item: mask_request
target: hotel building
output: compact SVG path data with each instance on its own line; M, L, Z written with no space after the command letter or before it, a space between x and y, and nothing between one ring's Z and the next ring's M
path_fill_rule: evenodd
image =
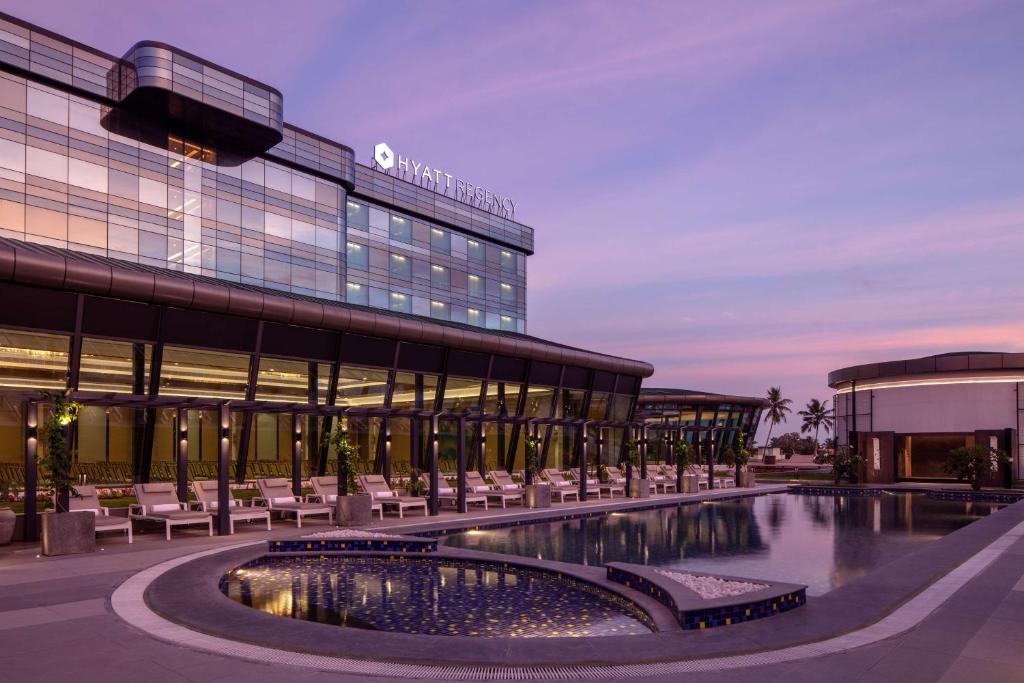
M213 476L225 464L234 480L274 475L292 477L333 471L335 459L324 437L341 418L346 420L363 468L390 476L430 464L450 472L464 451L470 468L521 467L527 429L542 438L542 464L567 467L588 449L609 462L616 459L643 379L654 371L649 364L527 337L527 259L533 252L533 229L516 221L512 202L438 172L409 177L385 155L364 166L350 147L285 123L283 97L277 89L167 45L142 41L116 57L13 18L0 14L0 376L0 478L18 481L36 476L25 444L45 410L43 391L70 391L84 405L72 436L76 474L98 484Z

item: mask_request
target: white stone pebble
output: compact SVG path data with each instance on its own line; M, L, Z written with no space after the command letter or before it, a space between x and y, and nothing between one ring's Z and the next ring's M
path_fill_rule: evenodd
M397 535L343 528L327 531L318 532L304 536L301 538L314 539L333 539L382 538L397 538Z
M768 585L749 582L732 581L709 576L700 576L688 573L660 570L654 570L659 574L683 585L696 593L703 599L713 599L734 596L766 588Z

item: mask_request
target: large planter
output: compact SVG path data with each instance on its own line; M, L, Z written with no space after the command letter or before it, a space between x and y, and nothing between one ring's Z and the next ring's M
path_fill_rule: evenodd
M48 512L42 515L42 555L52 556L94 552L96 547L95 534L95 515L91 510L60 513Z
M685 494L694 494L699 493L699 480L697 475L693 474L687 474L683 476L683 488L682 492Z
M0 508L0 545L5 545L11 542L14 533L17 516L9 507Z
M525 487L525 494L524 503L527 508L544 508L551 507L551 486L548 484L530 484Z
M650 484L648 479L644 479L632 478L629 484L629 497L634 498L650 498Z
M754 487L756 485L754 472L749 471L741 471L739 474L739 486L743 487L748 488Z
M370 494L351 494L337 497L335 519L338 526L346 527L370 525L372 517L372 498Z

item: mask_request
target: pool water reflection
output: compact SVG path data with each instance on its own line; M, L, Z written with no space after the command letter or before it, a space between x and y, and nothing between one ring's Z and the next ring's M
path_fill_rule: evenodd
M650 634L647 615L630 602L602 589L561 579L545 572L452 560L393 557L292 557L264 557L231 571L221 579L221 591L230 598L248 606L281 616L342 626L416 634L524 638Z
M821 595L1002 507L994 503L936 501L919 494L885 492L881 497L814 496L783 493L627 513L616 513L588 519L543 523L447 536L446 543L451 546L592 565L620 561L804 584L809 595Z

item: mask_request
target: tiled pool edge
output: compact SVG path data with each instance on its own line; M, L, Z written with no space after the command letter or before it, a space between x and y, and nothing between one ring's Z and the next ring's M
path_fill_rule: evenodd
M877 621L864 627L821 641L738 655L711 656L699 659L627 664L544 666L448 666L370 661L355 658L331 657L275 649L201 634L165 620L149 610L144 600L146 586L162 573L195 558L225 552L229 548L217 548L156 565L130 578L115 590L110 603L116 614L130 624L159 638L185 646L241 658L343 673L385 676L396 678L422 677L452 680L561 678L566 679L604 679L718 670L779 663L841 652L897 635L919 623L968 581L977 576L1000 557L1011 545L1024 536L1024 522L1017 522L991 539L980 549ZM254 544L241 544L230 548L238 548Z

